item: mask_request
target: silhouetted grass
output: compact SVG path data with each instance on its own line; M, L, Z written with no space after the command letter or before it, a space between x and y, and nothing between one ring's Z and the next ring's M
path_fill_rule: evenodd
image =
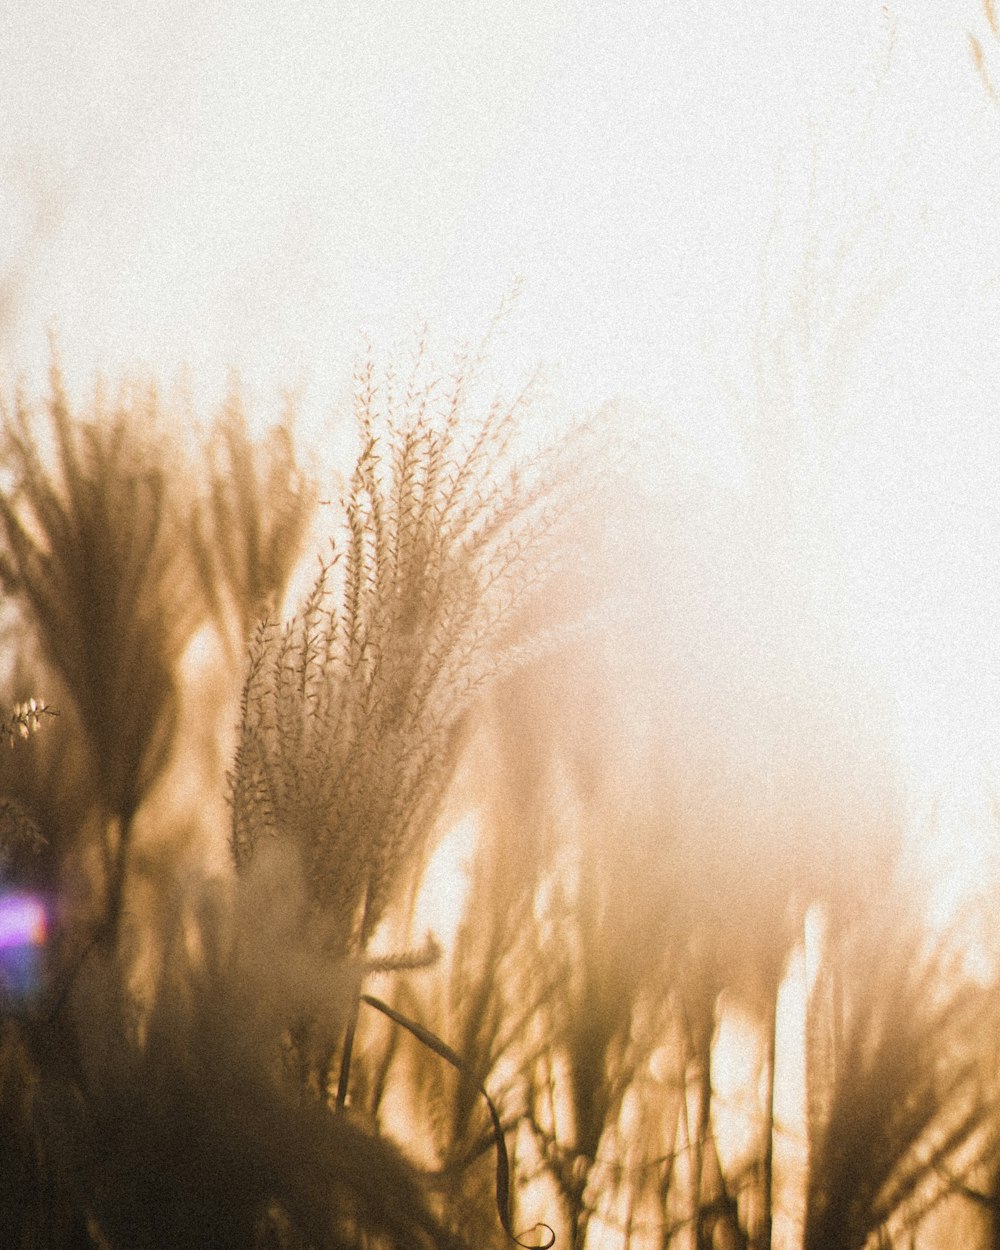
M822 1052L811 1066L809 1172L804 1240L805 1250L861 1250L874 1239L907 1230L952 1189L948 1177L968 1165L968 1149L993 1112L983 1100L984 1054L976 1040L980 1030L992 1029L992 999L962 975L960 960L940 942L933 948L909 896L889 895L847 932L830 932L811 1012L809 1047Z
M192 548L201 588L214 618L225 639L243 654L259 618L279 611L288 583L299 561L317 501L318 487L298 460L293 435L294 414L290 411L256 443L251 437L239 392L232 392L211 428L205 449L208 474L207 492L194 511Z
M0 525L5 546L0 571L5 588L22 601L46 663L59 680L79 724L81 745L88 751L103 864L103 924L113 936L120 922L133 821L168 762L177 718L177 664L200 619L201 607L186 560L181 507L167 462L155 391L125 395L111 407L99 398L89 421L73 419L56 364L52 367L50 395L41 417L20 395L3 416L3 463L13 478L13 490L0 495ZM40 452L39 422L44 422L55 447L51 466Z
M807 912L829 920L808 1007L805 1250L900 1245L943 1198L988 1208L997 1131L991 995L927 942L916 888L888 889L904 858L890 784L858 794L825 759L817 796L799 762L819 759L820 711L760 732L744 758L723 740L767 705L766 675L733 688L710 742L688 743L683 699L664 693L662 708L632 703L637 628L609 604L609 588L637 588L599 534L630 470L619 463L600 496L586 448L520 457L517 443L534 391L483 403L474 360L437 371L421 345L404 377L365 358L354 380L358 455L333 518L333 544L293 617L278 621L319 495L286 419L256 442L234 397L183 475L153 392L133 389L74 416L57 371L41 408L18 396L5 412L0 568L19 636L0 731L0 867L6 883L44 899L52 921L34 985L0 994L0 1218L6 1245L43 1248L226 1247L268 1250L447 1250L503 1244L521 1212L555 1209L571 1247L771 1248L778 1140L774 1098L779 990L801 952ZM239 715L229 780L231 873L207 882L186 850L193 824L172 805L168 778L184 779L192 746L179 731L181 692L211 729ZM413 897L444 817L474 809L480 830L454 946L445 952L408 929ZM726 1141L718 1092L719 1031L736 1003L757 1056L751 1134L738 1159ZM198 628L220 639L218 682L205 700L181 662ZM249 644L243 691L224 653ZM859 743L833 743L858 770ZM512 1152L494 1155L498 1122ZM377 973L379 998L361 990Z
M265 620L254 635L241 707L240 739L230 781L233 815L232 849L238 869L246 869L261 845L273 840L293 850L327 926L327 949L335 956L362 951L425 849L458 760L468 708L487 682L523 657L510 630L516 606L544 571L544 541L555 520L555 491L567 487L533 467L505 463L519 416L531 398L527 390L510 402L494 401L481 416L466 411L470 378L462 361L451 376L429 375L420 354L412 374L397 394L391 373L379 380L370 359L356 377L355 414L361 449L343 501L344 525L298 614L284 628Z

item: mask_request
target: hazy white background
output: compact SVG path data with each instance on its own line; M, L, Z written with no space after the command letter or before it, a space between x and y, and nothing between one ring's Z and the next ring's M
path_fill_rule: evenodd
M874 670L890 678L914 792L950 795L944 825L953 844L985 825L1000 737L1000 667L997 660L1000 534L1000 115L974 68L966 35L973 30L1000 76L1000 51L977 4L683 0L594 4L589 0L195 1L162 7L92 0L35 0L0 11L0 366L41 386L53 327L71 384L81 394L94 374L144 364L169 384L185 370L198 407L217 403L234 366L265 414L293 387L314 419L341 399L362 328L382 343L403 336L424 316L443 339L478 332L519 273L525 286L499 365L513 371L546 362L558 400L580 412L613 397L648 438L642 467L650 535L662 524L651 500L669 500L679 479L722 498L762 463L793 501L773 532L803 536L788 559L825 576L825 618L813 641L846 630ZM815 478L826 481L823 523L812 526Z

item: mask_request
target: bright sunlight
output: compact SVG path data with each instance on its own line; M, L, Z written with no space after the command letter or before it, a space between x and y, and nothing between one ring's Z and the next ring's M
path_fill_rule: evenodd
M0 677L0 1222L5 1244L49 1250L501 1250L901 1250L996 1246L1000 1237L1000 880L1000 571L1000 16L994 3L652 3L188 0L168 8L39 0L4 15L0 85Z

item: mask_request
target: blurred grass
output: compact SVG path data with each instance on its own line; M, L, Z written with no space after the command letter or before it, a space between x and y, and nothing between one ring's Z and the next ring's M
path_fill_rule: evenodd
M0 570L12 615L8 740L0 757L0 862L6 883L53 901L53 927L33 994L0 996L0 1217L10 1246L482 1247L506 1242L496 1211L491 1129L474 1087L490 1090L511 1146L513 1228L544 1218L574 1250L601 1245L770 1249L780 1125L774 1111L779 993L803 946L806 913L826 919L807 1009L802 1246L813 1250L900 1244L946 1201L989 1211L996 1170L995 987L968 979L953 951L930 944L890 779L859 743L837 740L824 707L798 707L780 675L781 604L773 606L775 652L751 679L722 686L730 704L706 737L692 732L690 691L641 685L643 632L681 619L637 610L651 552L623 546L613 529L628 508L630 461L590 437L524 458L517 450L533 389L478 405L474 356L438 369L420 344L406 371L358 365L354 416L359 448L316 579L286 624L281 604L307 561L321 493L288 413L258 441L234 390L198 453L182 459L156 391L132 387L73 414L55 366L45 403L16 396L3 412ZM453 946L440 953L409 925L423 870L448 821L472 809L479 832ZM754 1132L739 1158L724 1148L715 1067L726 1004L737 1003L755 1038ZM362 982L379 979L379 996L460 1055L471 1080L383 1020L356 1017ZM220 796L229 791L232 853L224 873L197 849L219 835ZM681 560L665 570L691 598L714 585ZM660 647L680 674L690 638ZM751 721L760 729L751 746L728 740ZM792 713L778 730L764 716L773 704Z

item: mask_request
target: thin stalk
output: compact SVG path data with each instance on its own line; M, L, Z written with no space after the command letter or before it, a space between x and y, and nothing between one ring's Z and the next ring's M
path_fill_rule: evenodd
M131 819L118 815L107 820L104 847L105 852L106 894L105 914L100 929L101 936L112 948L117 944L124 906L124 900L131 836Z
M696 1244L699 1250L712 1250L712 1234L704 1219L704 1214L709 1202L709 1196L706 1192L706 1158L710 1144L712 1081L711 1053L712 1035L709 1030L707 1043L700 1058L697 1091L698 1103L696 1137L698 1145L696 1159Z
M360 997L355 997L352 1003L349 1017L345 1032L335 1107L337 1113L342 1112L346 1105L352 1056L360 1006Z
M336 1112L341 1113L345 1108L349 1088L350 1070L360 1007L360 983L357 994L353 996L345 1032L335 1105ZM373 889L373 880L369 876L357 940L357 948L358 958L362 956L370 936L369 927Z
M774 1007L769 1020L766 1063L766 1112L764 1153L762 1164L762 1215L759 1233L758 1250L771 1250L773 1230L773 1192L775 1113L776 1036L777 1032L777 995L775 995Z
M687 1135L686 1089L676 1101L673 1130L670 1139L663 1172L659 1181L659 1209L662 1215L659 1250L668 1250L674 1236L669 1218L670 1202L676 1176L676 1160L683 1151L683 1142L679 1141L682 1129Z

